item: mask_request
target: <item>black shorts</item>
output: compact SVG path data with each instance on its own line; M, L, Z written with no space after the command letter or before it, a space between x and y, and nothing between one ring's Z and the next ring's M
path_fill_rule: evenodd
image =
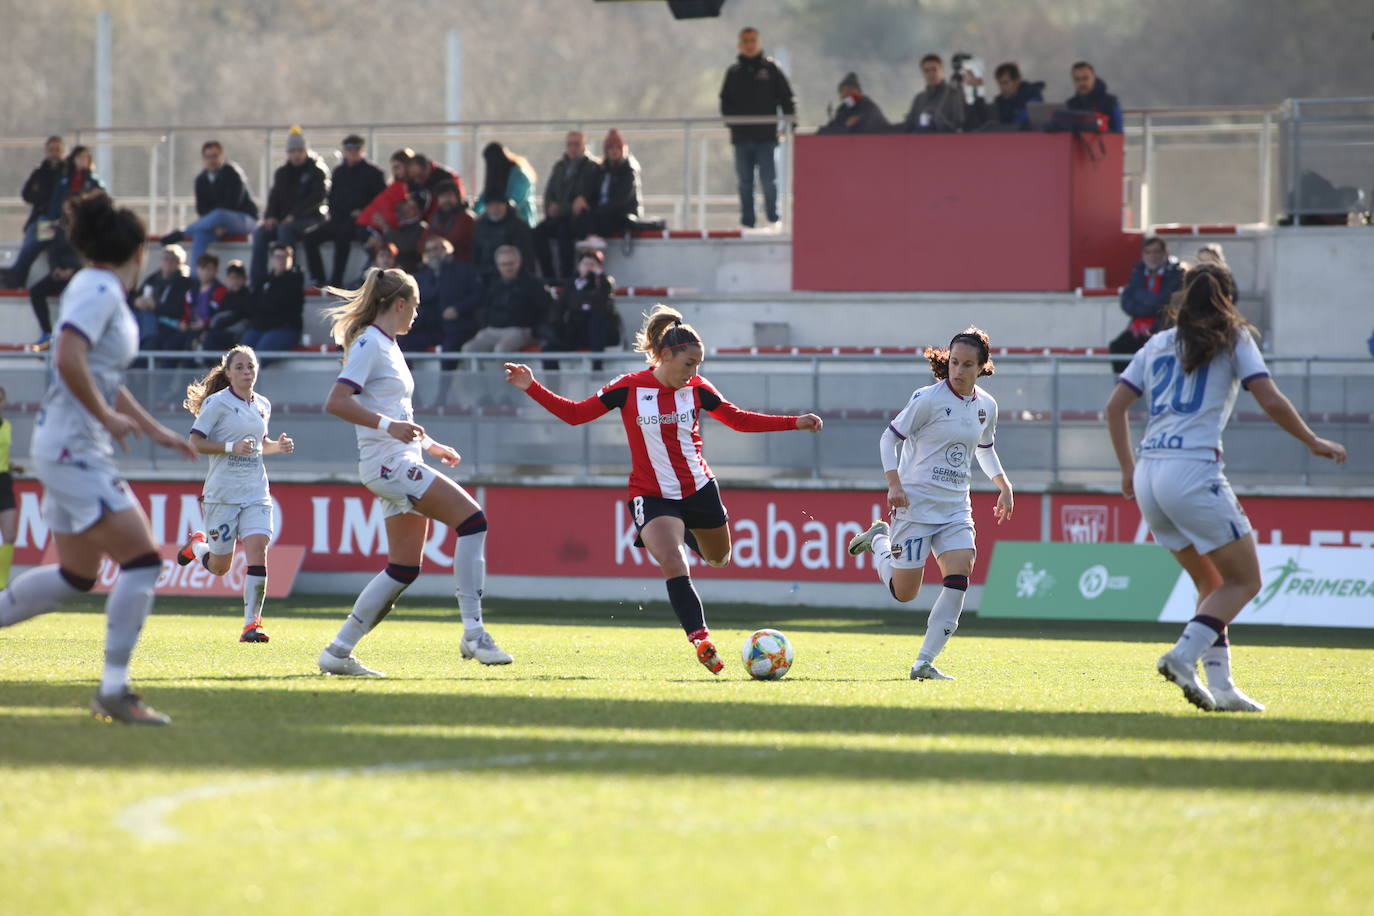
M649 521L661 516L669 516L681 519L687 529L711 529L723 526L728 523L728 516L722 501L717 483L713 478L708 484L687 497L678 499L650 496L636 496L627 501L637 532L642 531ZM644 546L637 535L636 546Z
M10 472L0 472L0 511L15 509L17 505L14 492L13 484L13 480Z

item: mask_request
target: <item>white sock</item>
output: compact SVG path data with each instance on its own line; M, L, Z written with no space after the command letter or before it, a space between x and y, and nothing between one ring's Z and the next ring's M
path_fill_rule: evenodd
M260 622L265 598L267 579L266 575L245 574L244 583L244 627Z
M106 602L107 627L103 669L99 692L103 694L121 693L127 688L129 681L128 674L131 657L143 625L152 606L155 585L162 569L160 561L154 565L123 568Z
M74 586L62 575L59 565L51 565L31 569L14 579L9 587L0 592L0 628L7 627L55 609L83 595L87 592Z
M374 577L365 587L357 599L351 612L335 638L327 648L328 652L340 658L347 658L360 640L383 619L413 579L402 581L394 577L389 568Z
M1231 671L1229 638L1224 635L1216 638L1216 641L1203 652L1201 657L1209 687L1216 688L1229 688L1234 687Z
M481 601L484 590L486 565L484 548L486 535L484 531L458 536L455 552L454 569L456 585L455 592L466 634L483 630L482 606Z
M209 545L205 541L195 540L190 542L191 549L197 561L202 560L209 551Z
M890 536L879 533L872 538L871 545L874 567L879 579L885 586L890 588L894 568L892 556Z
M1203 652L1215 642L1219 635L1216 629L1204 623L1194 620L1186 625L1174 647L1171 651L1183 661L1188 664L1196 664Z
M927 630L917 657L918 662L933 662L943 649L957 628L965 597L965 590L944 587L937 598L928 617Z

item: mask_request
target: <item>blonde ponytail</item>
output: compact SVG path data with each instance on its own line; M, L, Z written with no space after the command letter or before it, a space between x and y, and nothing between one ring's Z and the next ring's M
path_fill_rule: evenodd
M404 271L396 268L385 269L371 268L366 273L362 286L354 291L335 287L325 287L324 292L344 300L338 305L325 309L323 313L330 326L330 333L333 340L346 350L357 337L399 298L418 299L418 289L413 278Z
M255 366L260 364L255 350L250 346L239 344L224 353L218 365L214 367L202 378L188 385L182 406L194 415L199 416L205 400L211 395L230 386L227 371L236 354L243 354L251 358Z
M701 337L693 327L683 322L683 316L679 311L659 302L650 312L644 314L644 324L636 334L634 348L636 352L645 353L647 363L656 364L659 353L665 348L674 349L690 345L703 346Z

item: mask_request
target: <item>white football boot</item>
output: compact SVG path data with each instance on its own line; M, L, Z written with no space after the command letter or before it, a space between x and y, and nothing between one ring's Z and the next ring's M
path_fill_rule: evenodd
M918 660L913 665L910 671L910 680L957 680L954 676L944 674L931 662Z
M1172 650L1160 658L1157 663L1157 670L1163 677L1179 686L1188 701L1204 711L1216 710L1216 702L1211 692L1198 681L1194 664L1189 664L1180 659Z
M880 520L875 520L868 530L854 536L848 543L848 551L850 555L856 556L871 550L873 538L879 534L890 535L890 528L887 522Z
M513 662L513 657L498 646L491 635L483 629L479 635L471 639L465 634L460 643L460 651L462 658L466 660L474 658L484 665L505 665Z
M1212 686L1210 689L1214 699L1216 711L1231 712L1265 712L1265 706L1251 698L1234 685L1228 686Z
M382 678L387 675L379 671L368 668L362 664L351 654L344 659L330 653L326 648L321 654L318 660L318 666L323 673L332 675L362 677Z

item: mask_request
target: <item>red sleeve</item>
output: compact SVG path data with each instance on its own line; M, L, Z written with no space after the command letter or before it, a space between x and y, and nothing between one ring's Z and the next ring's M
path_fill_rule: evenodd
M727 426L735 430L745 432L766 432L795 430L798 416L791 416L766 414L743 410L724 399L715 388L703 379L699 392L699 399L702 407Z
M368 204L358 216L355 224L371 227L373 214L380 211L394 229L397 225L394 217L395 205L403 197L407 194L405 182L397 182L393 181Z
M601 417L612 408L598 395L593 395L581 401L575 402L559 395L542 386L538 381L534 381L526 392L529 396L555 416L571 425L579 425Z

